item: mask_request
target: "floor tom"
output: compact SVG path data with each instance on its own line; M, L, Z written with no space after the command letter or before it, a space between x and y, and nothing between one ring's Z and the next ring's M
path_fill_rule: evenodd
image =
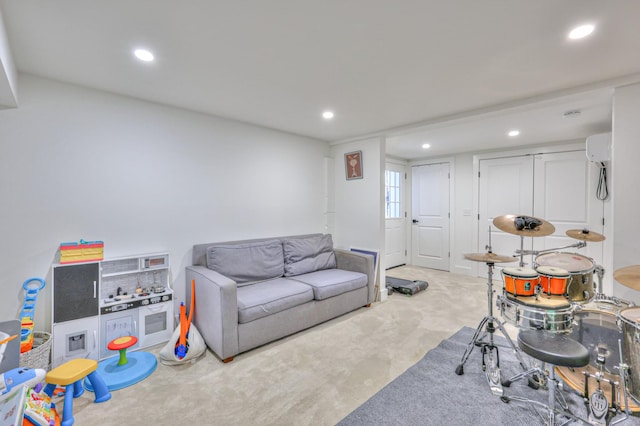
M629 377L627 381L627 388L629 393L636 403L640 403L640 307L630 307L620 311L617 315L623 336L623 354L625 363L629 366Z

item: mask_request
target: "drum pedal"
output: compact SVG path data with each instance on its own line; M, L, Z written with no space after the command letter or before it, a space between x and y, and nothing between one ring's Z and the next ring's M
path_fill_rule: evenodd
M498 396L502 396L504 392L502 387L499 363L499 358L498 347L487 344L482 346L482 368L485 373L492 393ZM495 349L495 360L493 355ZM485 361L485 354L487 357L487 361Z
M604 393L601 389L597 389L591 396L589 399L589 415L588 420L593 424L599 426L605 426L607 423L606 418L609 411L609 405Z

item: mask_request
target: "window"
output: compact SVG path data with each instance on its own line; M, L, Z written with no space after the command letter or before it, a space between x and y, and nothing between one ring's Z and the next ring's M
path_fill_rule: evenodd
M386 212L385 214L386 218L401 218L400 206L401 198L400 200L401 188L401 172L386 170L385 173L385 198Z

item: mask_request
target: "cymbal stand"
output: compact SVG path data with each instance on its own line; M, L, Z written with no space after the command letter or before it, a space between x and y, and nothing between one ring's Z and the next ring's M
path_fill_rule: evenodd
M480 322L461 359L460 363L455 370L456 374L460 375L464 374L464 365L473 351L474 346L479 346L483 356L483 362L482 367L486 374L492 393L499 396L503 395L503 390L500 378L499 357L498 348L494 343L493 335L497 329L501 332L514 352L523 370L527 371L528 369L519 349L514 343L506 331L502 323L497 320L493 315L493 288L492 283L494 262L487 262L488 272L487 290L488 310L488 314ZM485 327L489 337L488 342L483 341L479 338L482 331ZM488 362L485 362L485 354L488 358Z
M604 269L601 265L596 265L595 270L596 273L598 278L598 294L603 294L603 278L605 270Z

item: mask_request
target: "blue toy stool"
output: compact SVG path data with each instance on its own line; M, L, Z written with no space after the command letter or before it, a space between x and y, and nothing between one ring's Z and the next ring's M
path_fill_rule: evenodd
M45 388L45 392L48 396L52 396L56 386L65 386L64 404L63 409L61 426L70 426L74 424L73 409L73 399L81 396L84 392L82 381L85 377L92 383L95 394L95 402L98 403L107 401L111 398L111 394L108 389L104 381L97 371L98 365L97 361L89 359L73 359L57 367L46 374L45 380L48 384Z

